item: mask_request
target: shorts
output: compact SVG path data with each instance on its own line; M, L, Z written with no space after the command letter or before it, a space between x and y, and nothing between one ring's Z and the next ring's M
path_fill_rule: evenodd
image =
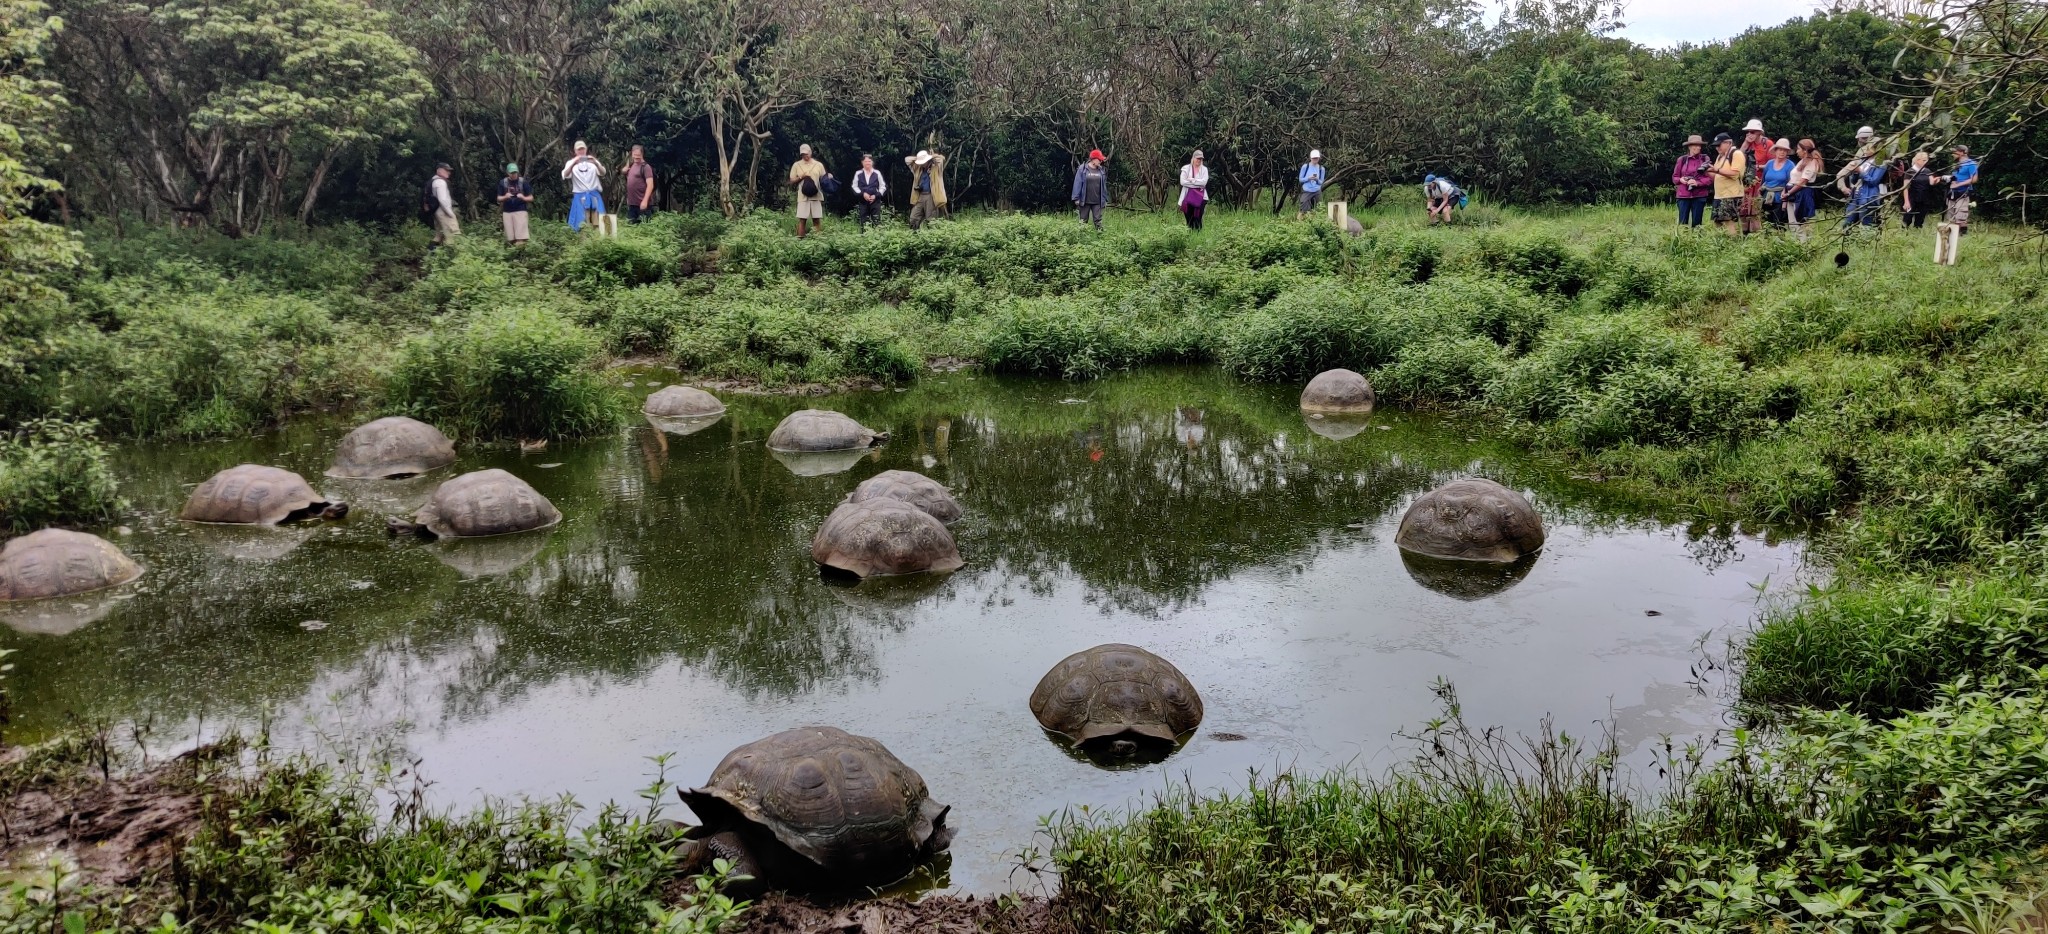
M822 220L823 214L823 200L807 200L799 199L796 205L796 219L801 220Z
M434 212L433 223L435 231L435 243L447 243L460 235L459 220L451 213L444 210Z
M1299 212L1305 214L1314 210L1320 199L1320 191L1316 192L1303 192L1299 199Z
M1717 198L1713 201L1712 216L1714 223L1725 223L1734 222L1740 219L1745 198L1741 196L1723 198Z
M505 212L502 217L504 233L507 242L516 242L530 239L529 226L529 211L517 211L515 212Z
M1948 223L1960 225L1968 225L1970 213L1970 196L1966 193L1959 197L1952 197L1947 201L1945 218Z

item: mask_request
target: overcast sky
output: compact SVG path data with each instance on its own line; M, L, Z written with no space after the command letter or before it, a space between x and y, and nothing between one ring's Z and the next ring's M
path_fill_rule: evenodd
M1619 34L1641 44L1656 47L1669 47L1684 42L1700 43L1731 38L1752 27L1777 25L1791 18L1809 15L1815 7L1811 0L1720 0L1710 3L1697 0L1628 0L1623 16L1626 25Z

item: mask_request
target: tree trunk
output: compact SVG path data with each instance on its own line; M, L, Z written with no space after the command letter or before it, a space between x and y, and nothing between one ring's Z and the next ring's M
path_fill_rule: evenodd
M308 224L324 179L339 148L337 145L328 149L316 164L309 179L297 213L298 222L303 226Z

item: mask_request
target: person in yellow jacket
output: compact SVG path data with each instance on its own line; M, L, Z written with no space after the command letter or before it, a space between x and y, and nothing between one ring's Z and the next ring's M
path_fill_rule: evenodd
M912 230L919 229L926 222L943 215L946 210L947 200L942 174L947 157L922 149L914 156L906 157L906 163L912 171L911 208L908 220Z

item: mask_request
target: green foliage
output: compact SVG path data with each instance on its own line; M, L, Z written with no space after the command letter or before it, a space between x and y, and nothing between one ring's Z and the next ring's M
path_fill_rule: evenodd
M1517 417L1549 427L1559 436L1582 448L1597 449L1620 444L1664 444L1739 436L1755 428L1754 408L1736 362L1692 338L1631 318L1595 319L1571 321L1553 330L1532 354L1509 369L1489 398Z
M621 393L599 370L603 350L596 336L580 328L552 308L526 304L444 321L432 330L407 342L391 375L386 398L391 408L430 422L462 437L491 439L576 437L606 431L621 423L624 409Z
M659 282L678 262L677 250L662 245L652 231L645 233L628 226L617 238L591 237L570 244L556 268L556 276L574 292L586 298L599 299L614 291Z
M121 506L106 444L98 439L94 422L69 422L52 419L29 420L11 433L0 434L0 528L20 533L51 525L76 525L109 520Z
M1129 321L1094 305L1069 298L1052 299L1015 299L994 316L986 331L983 358L994 371L1071 378L1091 378L1139 364L1145 357L1142 338Z

